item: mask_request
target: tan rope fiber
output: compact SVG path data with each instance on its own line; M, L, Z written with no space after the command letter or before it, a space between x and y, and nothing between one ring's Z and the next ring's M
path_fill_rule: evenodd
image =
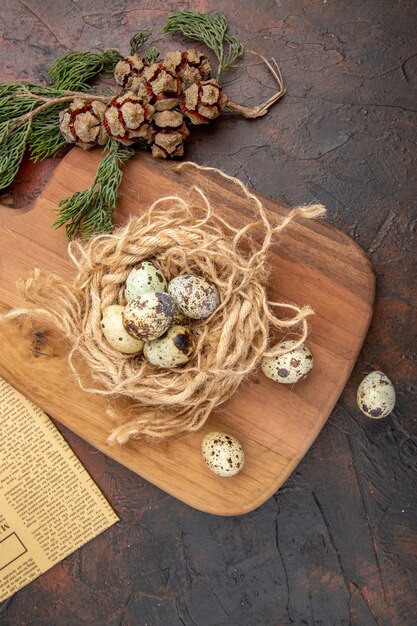
M108 440L122 444L132 437L146 436L158 439L201 428L213 410L233 395L245 377L258 367L263 354L274 355L281 351L267 349L274 330L298 330L300 344L304 341L308 333L307 319L312 309L281 302L268 302L267 290L268 274L267 253L276 236L298 217L313 218L325 213L322 204L293 209L277 226L271 225L261 201L239 181L213 168L204 168L192 163L183 163L178 168L191 167L203 171L213 171L233 183L256 208L256 220L237 229L219 216L202 189L191 188L188 200L175 196L158 199L143 215L132 217L126 225L110 234L100 235L87 242L70 242L69 255L78 272L74 284L67 284L58 277L36 269L30 278L20 283L21 294L33 307L11 311L8 316L27 314L43 315L54 322L70 341L69 366L82 389L103 396L128 398L130 405L117 417L118 423ZM141 356L133 357L116 352L103 337L100 323L103 310L114 303L124 304L124 283L132 268L144 259L152 260L169 279L185 272L202 275L216 286L220 295L220 307L206 320L198 321L192 326L196 341L196 353L188 363L177 369L156 369ZM80 362L88 366L90 383L80 373ZM290 317L280 318L274 309L283 315L294 314Z

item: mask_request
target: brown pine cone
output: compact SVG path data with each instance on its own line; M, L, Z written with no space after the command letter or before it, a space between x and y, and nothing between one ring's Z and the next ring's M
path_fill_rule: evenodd
M181 91L181 84L180 79L175 76L173 72L169 70L161 63L156 63L144 69L137 91L138 95L155 107L156 111L172 110L179 102L179 98Z
M104 103L94 100L86 100L76 97L68 109L61 111L59 116L60 122L60 130L68 143L75 143L85 150L87 150L97 145L105 145L108 138L103 125L103 117L106 106Z
M142 57L136 55L129 56L122 59L116 65L114 73L114 77L116 81L123 89L127 90L136 91L139 87L141 83L140 78L142 75L145 68L150 66L146 63L145 63Z
M105 111L103 123L108 135L116 139L125 145L130 145L141 139L149 141L151 137L151 128L150 123L154 113L154 107L131 91L115 97L109 102Z
M209 80L195 83L186 89L180 100L180 105L184 115L190 119L191 123L196 125L201 124L208 123L218 117L229 100L223 92L216 80L212 79Z
M198 81L204 81L210 78L211 74L211 65L209 59L203 54L195 49L190 49L185 51L174 51L168 52L164 60L164 65L181 79L183 89Z
M183 115L178 111L163 111L155 113L152 124L153 129L152 134L152 156L162 158L170 158L183 156L184 152L184 142L189 133L183 119Z

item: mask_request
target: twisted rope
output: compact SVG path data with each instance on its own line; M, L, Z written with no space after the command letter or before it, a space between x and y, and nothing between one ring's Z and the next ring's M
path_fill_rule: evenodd
M323 214L323 205L294 208L277 226L271 226L261 201L239 181L213 168L204 168L192 163L184 163L179 166L214 172L233 183L256 208L257 219L237 229L219 216L202 190L194 186L188 200L175 196L158 199L143 215L132 217L126 225L110 234L100 235L85 243L72 241L69 245L69 255L78 272L74 284L67 284L56 276L35 269L31 277L19 284L22 295L33 307L10 311L9 317L30 313L43 315L52 320L70 341L69 365L80 387L87 392L110 397L122 396L129 399L131 405L118 416L109 408L110 416L117 418L118 424L109 437L110 442L124 443L133 437L145 436L160 439L201 428L213 410L232 396L246 376L256 368L265 354L272 356L284 352L278 349L267 349L273 330L299 330L298 344L304 343L308 332L307 317L313 313L311 309L281 302L269 302L266 291L268 276L267 254L274 238L298 217L313 218ZM220 307L206 320L197 321L193 326L196 343L196 354L186 365L175 369L157 369L141 357L133 357L116 352L103 337L100 323L103 310L112 303L124 304L124 285L131 268L146 258L152 260L169 279L184 272L202 275L216 286L220 295ZM291 318L280 318L272 309L295 313ZM88 366L89 382L80 373L80 362ZM261 241L256 242L252 235L256 229L262 233Z

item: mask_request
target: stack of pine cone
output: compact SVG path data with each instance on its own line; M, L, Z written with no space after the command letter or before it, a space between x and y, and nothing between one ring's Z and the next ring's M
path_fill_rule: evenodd
M115 70L115 80L124 91L105 104L99 101L75 98L70 107L60 114L61 131L69 143L75 143L85 149L105 144L109 136L128 146L140 141L151 146L153 156L162 158L181 157L184 153L184 142L189 133L186 123L193 125L206 124L218 117L227 103L227 98L216 80L211 78L211 67L208 57L196 50L168 52L163 62L150 64L138 55L128 56L117 63Z

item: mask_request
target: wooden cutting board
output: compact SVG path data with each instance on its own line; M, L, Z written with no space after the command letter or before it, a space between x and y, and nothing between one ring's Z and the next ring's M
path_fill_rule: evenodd
M111 426L106 414L108 400L81 392L66 366L67 346L57 331L41 321L24 319L0 323L0 375L47 412L94 446L169 493L198 509L220 515L238 515L257 508L282 485L311 445L328 418L350 374L370 323L374 296L374 277L370 264L362 250L347 236L324 223L302 220L288 228L270 255L273 272L270 299L312 305L315 311L308 343L314 355L315 367L306 380L292 387L274 383L259 373L247 379L232 399L213 415L202 431L157 444L134 440L122 447L109 446L106 442ZM36 267L53 271L68 280L75 274L67 256L65 233L50 228L55 218L53 211L61 199L90 185L101 157L100 151L85 153L75 147L62 161L34 206L24 211L0 207L0 305L2 311L22 304L15 290L15 282ZM215 174L207 175L185 168L180 175L173 170L174 164L156 160L147 155L137 155L126 167L115 221L122 223L132 214L143 210L159 197L172 194L184 195L192 184L198 184L226 217L237 225L253 210L232 184L227 184ZM202 437L216 428L236 436L243 444L246 454L245 468L238 476L224 479L217 477L206 468L200 452ZM288 211L288 207L260 195L274 221Z

